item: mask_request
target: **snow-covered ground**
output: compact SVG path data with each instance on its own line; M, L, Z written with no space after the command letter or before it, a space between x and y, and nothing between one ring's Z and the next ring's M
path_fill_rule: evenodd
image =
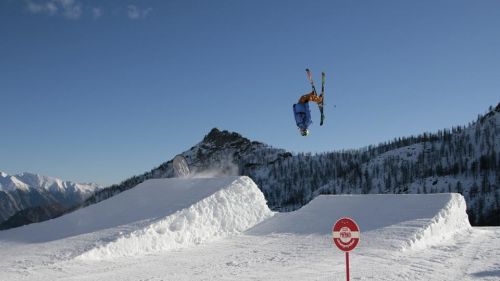
M151 180L107 200L53 220L0 232L0 280L277 280L345 280L344 254L333 246L331 227L339 217L349 216L356 220L361 229L361 242L351 254L351 280L500 280L500 228L471 228L467 220L464 198L457 194L409 195L369 195L319 196L301 209L290 213L273 213L267 208L263 195L251 179L244 177L224 177L226 178L167 179Z

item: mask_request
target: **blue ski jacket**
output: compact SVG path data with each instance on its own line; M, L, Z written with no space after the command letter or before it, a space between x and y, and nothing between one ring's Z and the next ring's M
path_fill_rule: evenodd
M293 105L293 109L297 127L298 127L302 129L306 129L312 124L311 115L311 114L308 103L298 103Z

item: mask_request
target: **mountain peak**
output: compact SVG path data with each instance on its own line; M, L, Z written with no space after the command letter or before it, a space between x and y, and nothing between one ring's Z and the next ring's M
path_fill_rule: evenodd
M217 128L213 128L204 138L202 142L205 144L211 144L217 147L222 147L226 145L239 145L250 144L251 142L249 139L245 138L239 134L234 132L230 132L226 130L221 131Z
M88 193L93 192L101 187L99 185L92 183L79 183L68 181L64 181L58 178L27 172L23 172L16 175L10 175L0 171L0 190L12 191L17 189L26 190L32 189L59 192L64 192L70 190L73 192Z

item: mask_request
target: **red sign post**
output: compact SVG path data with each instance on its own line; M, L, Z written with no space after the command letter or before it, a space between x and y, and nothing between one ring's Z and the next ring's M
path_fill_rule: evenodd
M347 281L351 280L350 279L349 262L349 252L353 250L358 244L360 239L360 231L358 226L354 220L350 218L340 218L335 224L332 229L333 235L333 242L340 250L345 252L346 258L346 271Z

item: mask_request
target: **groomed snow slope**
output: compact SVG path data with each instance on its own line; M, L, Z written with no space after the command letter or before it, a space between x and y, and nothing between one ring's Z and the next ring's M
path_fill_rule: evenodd
M224 177L226 178L170 179L159 179L147 181L130 190L94 205L87 207L53 220L6 231L0 232L0 241L10 241L22 243L46 242L81 235L80 240L88 241L87 245L79 246L86 253L75 251L72 255L84 259L98 259L137 255L196 244L244 231L272 215L261 192L249 177Z
M148 181L135 188L102 202L51 221L0 232L0 280L35 280L39 281L60 280L91 281L156 280L345 280L344 254L332 245L331 228L337 219L347 216L356 219L361 229L361 242L351 255L351 275L353 280L428 280L432 281L455 280L499 280L498 259L500 252L500 228L471 228L468 222L463 197L457 194L403 195L322 195L295 212L274 214L267 208L263 195L251 179L244 177L201 179L168 179Z
M294 212L286 213L280 213L251 229L246 233L252 235L266 235L274 233L287 233L303 235L317 234L322 235L330 233L332 227L340 217L351 217L357 222L361 230L362 235L361 242L372 247L389 247L399 250L424 248L450 238L455 234L462 231L466 231L471 229L466 212L466 204L462 195L455 194L401 195L322 195L312 200L309 204Z

